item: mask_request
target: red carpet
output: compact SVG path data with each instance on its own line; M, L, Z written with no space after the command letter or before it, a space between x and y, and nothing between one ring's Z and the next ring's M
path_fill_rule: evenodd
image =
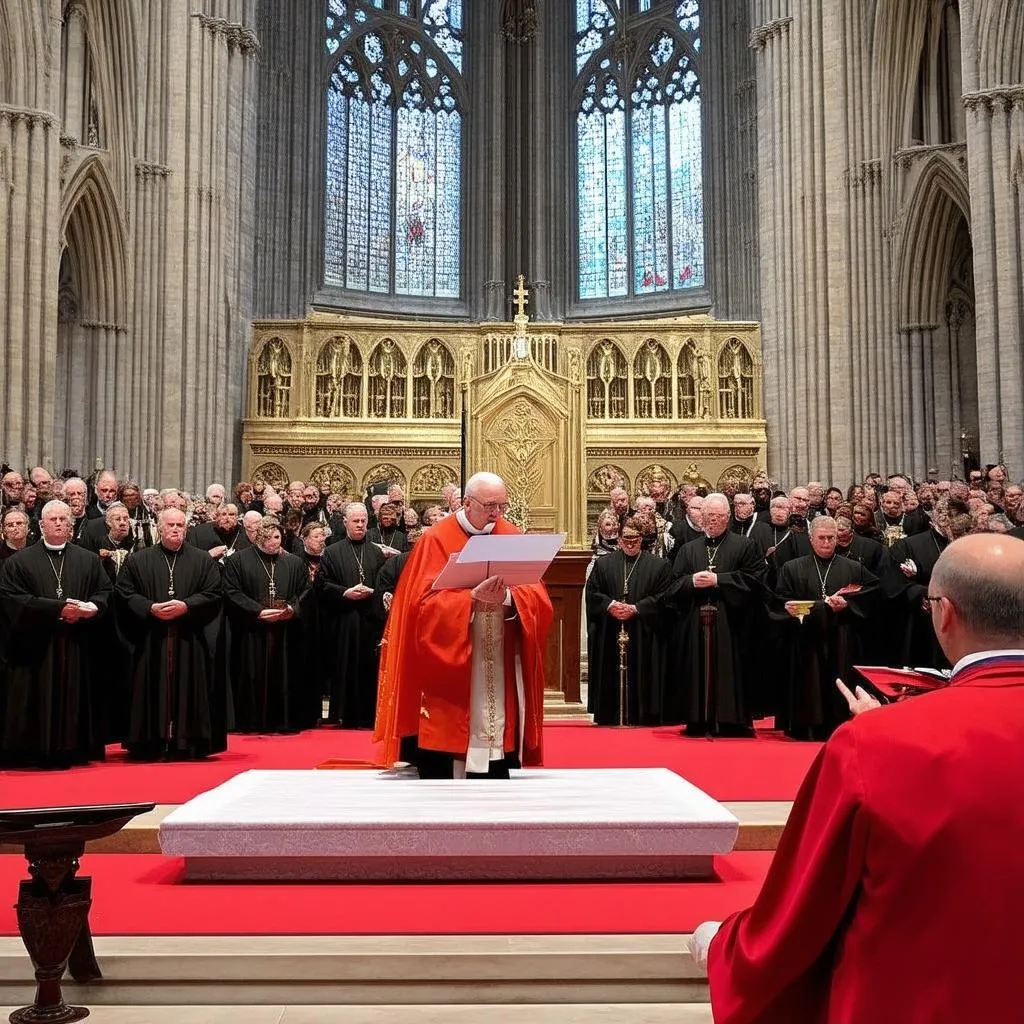
M309 769L331 758L373 758L376 753L368 732L321 729L292 736L231 736L229 751L201 763L137 764L127 762L119 748L111 747L108 761L62 772L0 772L0 809L113 802L182 803L248 769ZM668 767L721 801L791 800L820 745L795 743L771 731L760 731L757 740L708 740L682 738L676 728L619 729L596 727L583 723L554 723L545 727L546 764L550 767Z
M381 934L511 934L670 933L689 932L703 920L717 920L750 904L760 888L772 854L740 853L716 859L718 881L682 883L623 883L311 885L179 884L181 861L156 855L85 855L81 874L93 877L92 930L101 935L242 934L246 935ZM15 894L18 880L27 877L22 856L0 856L0 893ZM0 935L17 935L12 899L0 900Z

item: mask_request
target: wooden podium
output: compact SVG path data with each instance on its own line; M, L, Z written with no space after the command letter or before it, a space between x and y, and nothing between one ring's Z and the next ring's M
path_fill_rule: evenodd
M565 703L571 705L580 703L581 621L586 570L592 556L589 551L563 551L557 555L543 578L553 605L554 617L545 655L545 677L548 691L558 691Z

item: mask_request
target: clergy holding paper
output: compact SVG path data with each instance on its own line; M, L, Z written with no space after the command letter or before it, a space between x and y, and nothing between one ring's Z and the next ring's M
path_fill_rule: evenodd
M422 778L484 777L507 778L510 768L541 764L544 688L543 655L553 607L542 582L507 584L503 576L492 573L470 585L445 590L434 586L454 555L459 555L474 535L518 535L518 529L502 517L509 504L505 483L493 473L478 473L467 481L462 509L427 530L409 558L395 593L383 643L374 741L383 742L385 762L392 763L399 755L414 760Z

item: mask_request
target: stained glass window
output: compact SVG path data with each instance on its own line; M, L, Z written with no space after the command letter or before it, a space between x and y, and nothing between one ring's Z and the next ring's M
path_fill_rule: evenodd
M706 284L703 200L699 0L619 0L575 0L575 13L578 296L581 300L626 297L703 288Z
M327 87L324 284L360 292L433 298L459 298L461 291L463 121L466 107L463 78L462 0L326 0L325 48L333 63Z

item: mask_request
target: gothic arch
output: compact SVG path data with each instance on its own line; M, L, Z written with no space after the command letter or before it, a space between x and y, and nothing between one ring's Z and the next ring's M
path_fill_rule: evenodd
M44 34L45 26L39 22L43 8L40 4L4 3L0 5L0 102L22 107L37 108L45 105L43 100L47 65Z
M76 7L85 19L87 54L96 86L99 114L103 132L102 147L111 153L114 170L112 176L119 191L125 195L131 180L131 161L135 146L135 131L138 104L136 39L138 32L134 5L96 0L73 0L64 4L63 15L65 21ZM88 140L80 138L79 143L85 144Z
M1024 5L1018 0L989 0L980 4L978 22L978 52L981 89L1024 83Z
M941 319L954 243L961 219L970 225L970 201L966 183L943 154L936 154L931 157L920 178L908 208L900 262L898 307L902 324L938 323Z
M875 67L872 77L878 88L881 140L892 154L910 144L920 59L925 40L930 14L931 3L906 3L902 0L880 0L875 20L872 51Z
M124 220L102 161L97 155L85 160L67 187L61 231L61 237L77 271L77 287L84 319L125 327L129 318L129 282L127 266Z

